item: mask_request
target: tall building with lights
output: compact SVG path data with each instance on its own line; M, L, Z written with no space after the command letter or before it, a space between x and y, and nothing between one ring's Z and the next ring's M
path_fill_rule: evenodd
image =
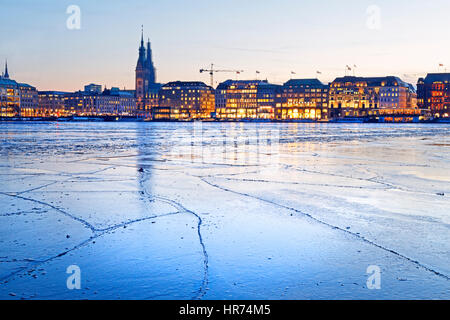
M317 79L291 79L283 85L281 96L281 98L277 103L275 118L279 120L325 120L329 117L327 111L328 105L328 85L324 84Z
M163 85L159 91L159 97L158 106L153 109L153 120L206 120L211 119L215 109L215 100L214 89L202 82L186 82L176 81Z
M449 118L450 114L450 73L430 73L424 78L420 78L417 85L418 99L418 103L419 107L429 110L434 118Z
M345 76L334 80L330 85L329 92L329 98L328 119L334 119L357 118L376 118L381 121L396 122L394 121L409 122L421 115L421 111L417 106L417 95L413 86L394 76L380 77L363 77Z
M38 108L38 112L41 116L46 117L62 117L67 115L65 108L65 96L69 94L68 92L52 91L39 91L38 94L39 99Z
M270 84L267 80L228 80L218 85L216 92L216 118L220 120L259 119L275 119L275 108L281 93L281 85Z
M18 85L16 81L10 79L9 76L7 62L5 62L5 68L0 77L0 117L12 117L19 116L20 112L20 93Z
M34 116L38 116L37 112L38 106L38 94L36 88L24 83L19 83L14 80L10 79L7 63L6 62L4 71L0 77L0 117Z
M18 83L20 99L20 115L23 117L39 117L43 116L39 113L38 103L39 101L38 92L35 87L24 83Z
M100 93L96 92L82 91L66 94L64 96L64 114L69 116L73 115L78 116L136 116L136 100L133 94L113 87L112 89L106 89Z

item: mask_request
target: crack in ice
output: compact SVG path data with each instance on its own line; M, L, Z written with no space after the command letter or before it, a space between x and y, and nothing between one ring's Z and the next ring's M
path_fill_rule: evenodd
M209 281L208 279L209 267L208 254L203 239L201 232L201 228L203 221L199 215L192 211L184 207L182 204L168 198L156 195L153 195L148 192L144 184L148 180L148 176L145 171L142 174L143 178L139 180L143 191L149 200L156 199L160 201L164 202L174 207L181 213L183 212L188 213L196 217L198 221L197 226L197 232L199 240L200 245L202 249L203 257L203 277L202 284L198 291L196 296L192 299L201 300L206 293L207 287Z
M218 185L208 181L202 177L197 177L202 181L207 184L220 190L255 199L288 210L293 211L309 218L318 223L339 231L343 232L352 236L364 242L383 250L393 254L418 266L425 270L445 279L450 281L450 276L433 269L394 250L383 246L376 243L368 239L361 235L342 228L329 223L319 219L308 213L302 211L298 209L280 204L269 200L245 193L240 192L229 189Z

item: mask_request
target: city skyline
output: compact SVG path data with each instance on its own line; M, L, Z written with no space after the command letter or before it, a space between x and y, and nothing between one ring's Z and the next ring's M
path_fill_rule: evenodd
M74 91L91 82L103 85L134 89L134 71L141 24L152 44L155 66L158 71L158 82L165 83L176 80L209 82L208 74L199 74L199 69L214 63L219 67L245 70L239 79L267 79L273 83L281 84L292 78L319 78L324 84L344 75L346 65L358 67L348 73L360 76L395 75L415 85L418 78L429 72L437 72L439 64L447 65L444 52L448 52L449 44L437 40L444 37L449 24L444 18L450 4L438 0L427 4L402 1L391 4L386 1L377 1L380 20L371 28L374 11L370 1L350 1L324 6L307 1L283 1L282 5L270 0L263 4L250 1L239 5L236 1L212 4L204 1L192 3L173 1L169 4L161 1L146 2L138 0L133 7L122 3L77 1L81 14L80 30L70 30L66 27L68 1L45 1L35 4L30 1L1 4L8 10L2 10L0 17L4 26L1 31L0 59L8 61L10 75L14 78L34 85L40 90ZM214 86L227 79L237 79L235 74L217 74ZM427 41L422 43L425 34Z

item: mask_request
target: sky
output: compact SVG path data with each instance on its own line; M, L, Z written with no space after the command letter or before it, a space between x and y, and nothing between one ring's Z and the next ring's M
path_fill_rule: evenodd
M0 64L7 59L11 78L34 86L41 90L75 91L90 83L134 89L134 76L142 25L146 39L151 39L154 63L157 69L157 81L163 83L176 80L209 82L209 74L198 72L212 63L218 68L244 70L240 75L232 73L216 73L214 86L227 79L266 79L270 82L282 84L291 78L317 78L326 83L344 75L346 64L354 69L347 74L361 76L377 76L394 75L414 84L428 72L438 72L440 63L450 67L450 43L448 33L450 29L450 1L446 0L340 0L130 0L126 1L112 0L0 0ZM66 12L70 4L80 7L80 29L69 29L66 22L71 15Z

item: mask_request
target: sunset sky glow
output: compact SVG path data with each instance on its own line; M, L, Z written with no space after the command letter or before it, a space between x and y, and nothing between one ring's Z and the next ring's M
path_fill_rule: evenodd
M151 40L158 81L163 83L176 80L194 80L209 83L209 75L199 73L199 69L214 63L219 67L245 70L238 79L254 79L256 70L260 71L259 78L275 83L282 83L290 79L293 70L298 78L314 78L320 70L319 80L328 82L339 76L344 76L345 65L356 66L356 75L367 76L395 75L415 85L418 77L430 72L437 72L439 64L450 65L450 44L448 39L450 4L448 0L420 1L416 0L376 1L346 0L342 1L270 0L237 0L215 1L208 0L70 1L1 0L0 18L0 61L7 59L11 78L34 85L40 90L56 90L75 91L90 83L134 89L134 71L138 55L141 23L144 27L145 37ZM81 8L81 30L70 30L66 28L67 7L74 4ZM380 29L367 28L367 7L377 5L381 9ZM215 80L219 82L237 76L233 74L218 74Z

